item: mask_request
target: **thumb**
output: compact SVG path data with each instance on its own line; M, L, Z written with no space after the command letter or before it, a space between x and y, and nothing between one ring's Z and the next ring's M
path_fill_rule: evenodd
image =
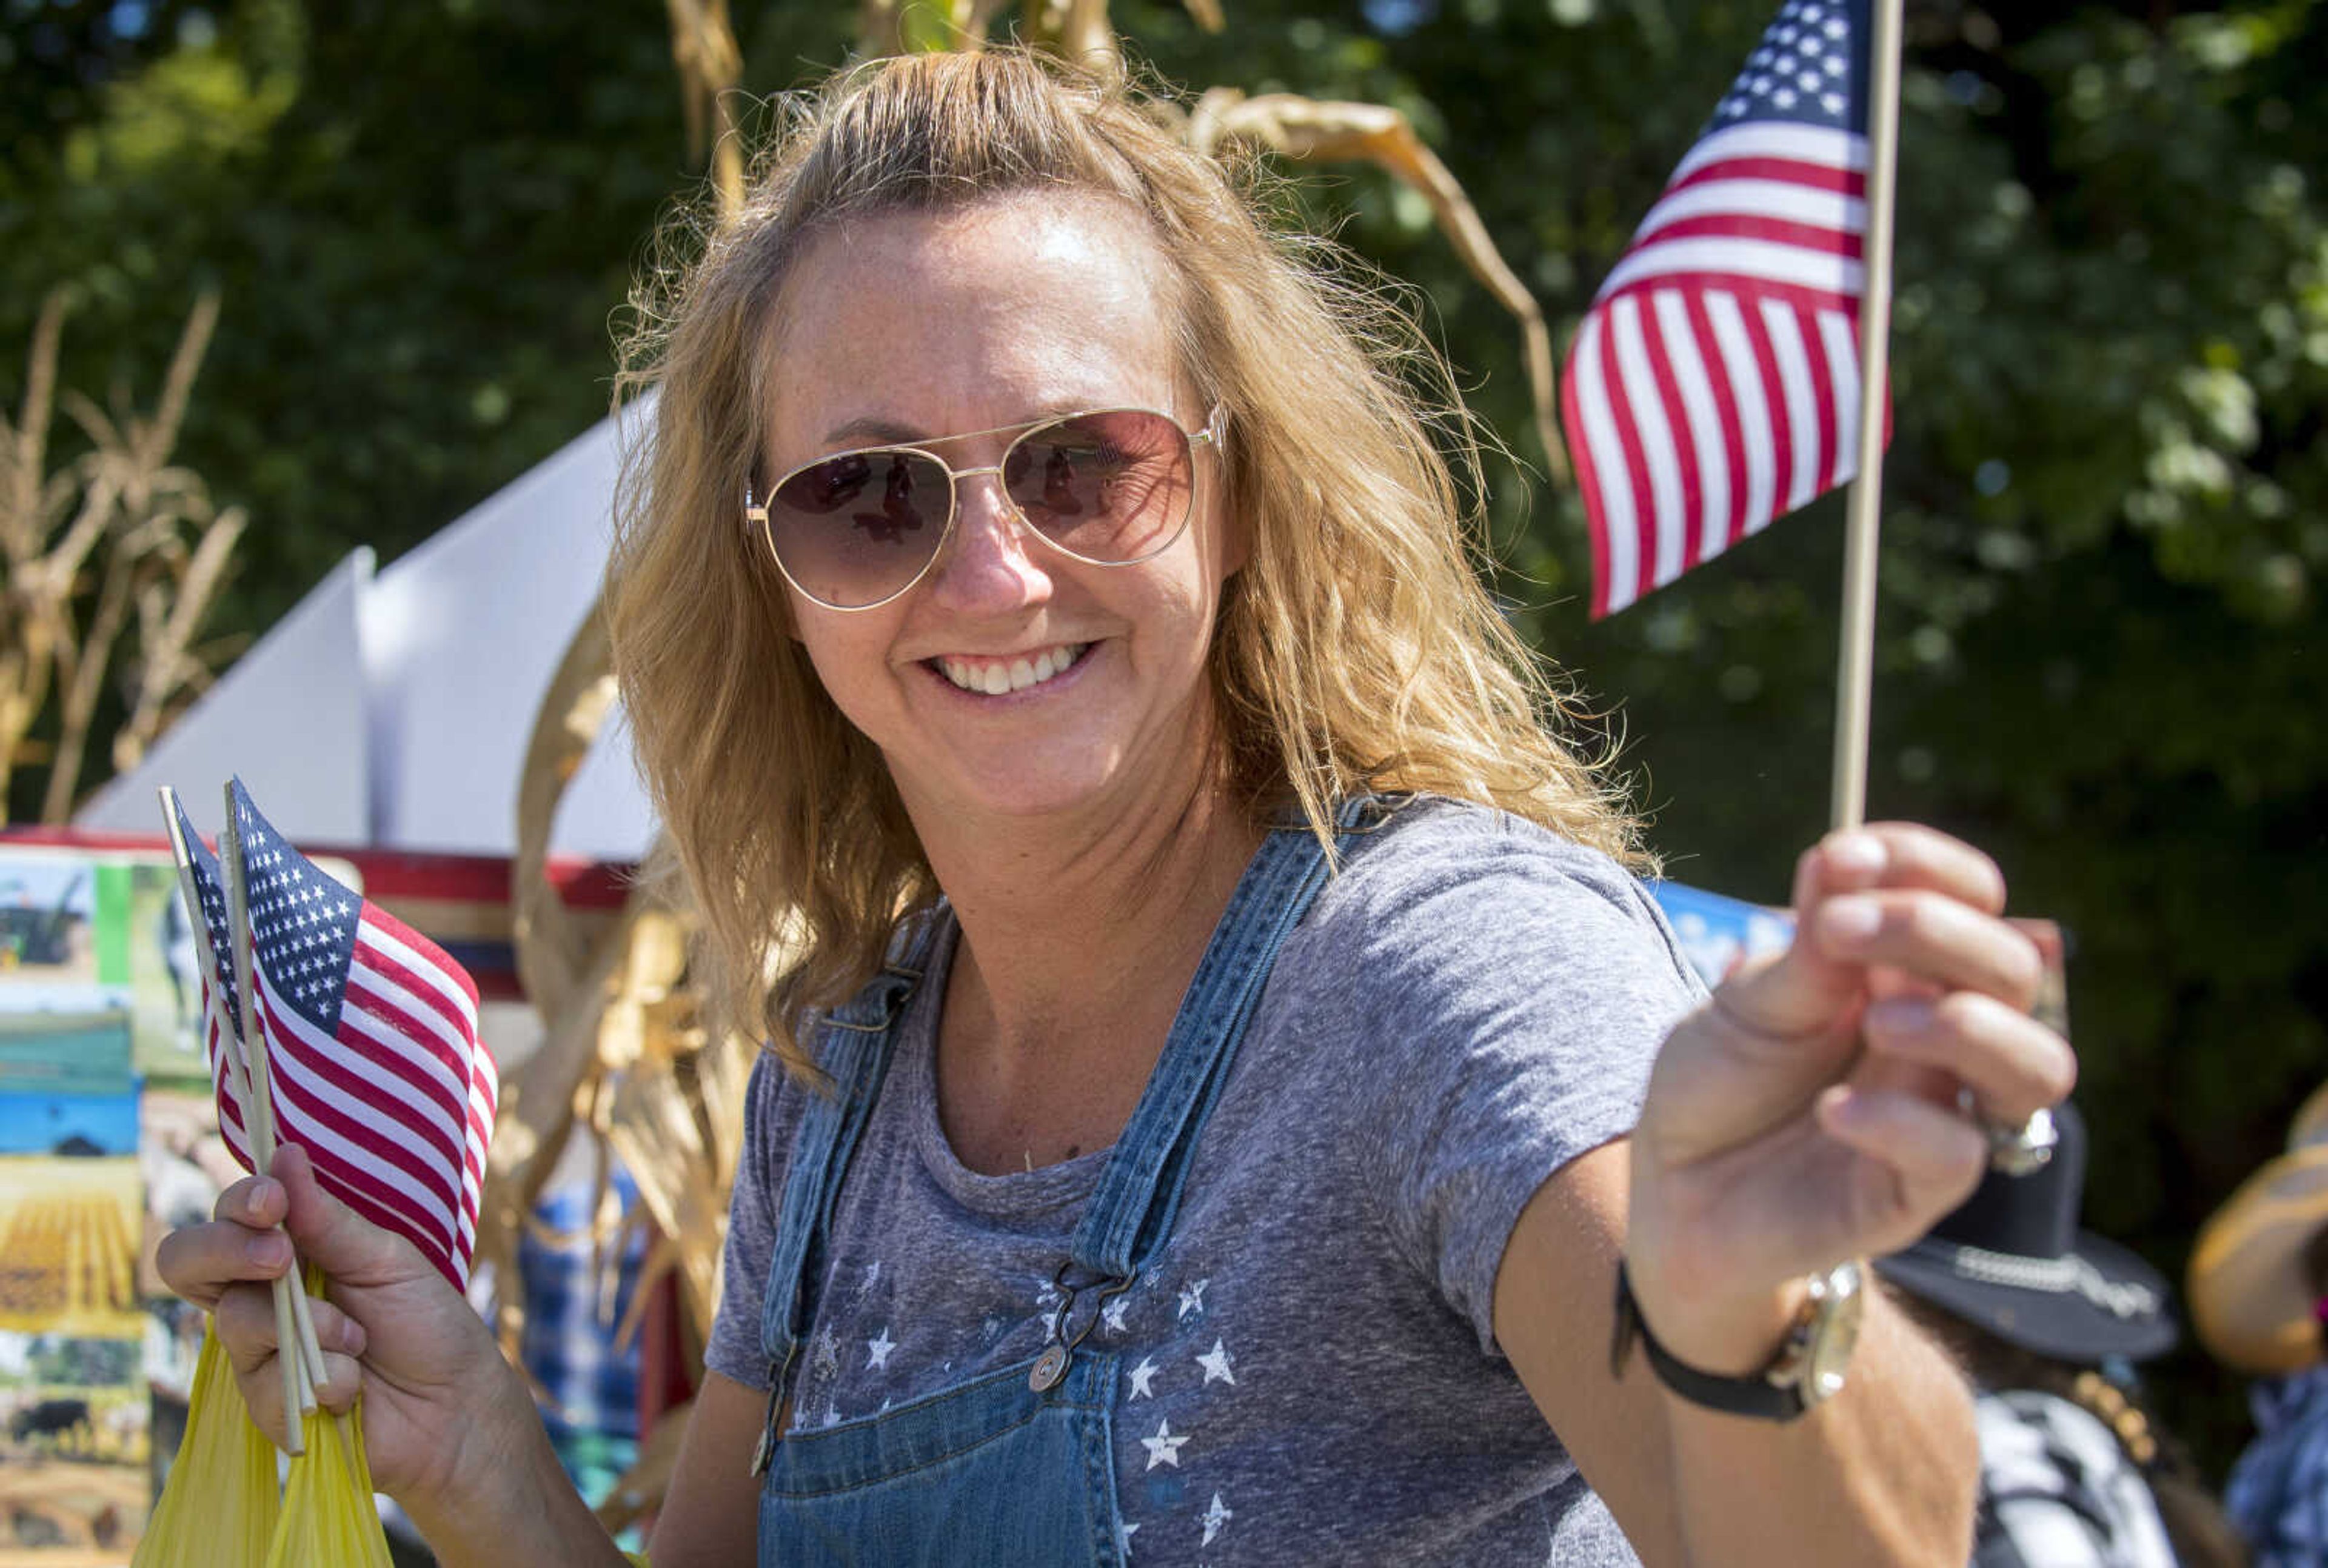
M431 1268L407 1240L371 1223L322 1187L305 1149L295 1143L280 1144L268 1173L283 1185L288 1201L285 1226L303 1260L319 1266L335 1283L355 1286L376 1286L395 1283Z

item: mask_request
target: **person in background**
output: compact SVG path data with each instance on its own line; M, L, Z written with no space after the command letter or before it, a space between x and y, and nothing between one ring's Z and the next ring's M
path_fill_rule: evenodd
M2239 1539L2180 1449L2139 1402L2131 1365L2164 1354L2177 1338L2165 1280L2135 1253L2079 1225L2089 1147L2087 1129L2074 1103L2054 1110L2060 1141L2049 1162L2026 1175L1991 1171L1969 1198L1914 1245L1875 1263L1878 1273L1910 1298L1917 1319L1954 1352L1975 1383L1983 1473L1972 1563L1980 1568L2236 1568L2247 1561Z
M2314 1568L2328 1563L2328 1365L2323 1365L2322 1313L2328 1298L2328 1084L2305 1101L2291 1122L2286 1152L2260 1168L2208 1219L2194 1247L2186 1286L2196 1335L2216 1360L2257 1378L2249 1392L2258 1433L2234 1466L2224 1492L2229 1514L2254 1550L2258 1568Z

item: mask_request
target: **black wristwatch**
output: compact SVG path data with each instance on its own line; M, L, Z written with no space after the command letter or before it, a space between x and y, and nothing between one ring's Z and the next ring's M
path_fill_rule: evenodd
M1841 1389L1858 1331L1864 1303L1863 1266L1854 1260L1807 1279L1807 1296L1773 1358L1758 1373L1737 1377L1709 1374L1675 1358L1656 1338L1639 1311L1621 1258L1617 1272L1614 1336L1610 1354L1611 1375L1621 1379L1632 1344L1638 1338L1657 1376L1670 1391L1691 1402L1729 1413L1782 1422L1793 1421Z

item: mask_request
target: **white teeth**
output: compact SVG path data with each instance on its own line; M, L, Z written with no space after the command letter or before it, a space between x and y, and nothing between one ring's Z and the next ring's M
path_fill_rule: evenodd
M1008 664L995 663L980 666L958 659L942 658L936 662L941 671L949 682L962 690L997 696L1038 685L1065 671L1089 644L1063 644L1044 650L1030 658L1016 658Z

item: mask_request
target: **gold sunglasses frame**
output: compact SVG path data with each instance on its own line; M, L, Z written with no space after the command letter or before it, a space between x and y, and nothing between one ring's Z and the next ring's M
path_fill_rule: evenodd
M1187 443L1191 468L1189 503L1170 535L1140 556L1122 561L1095 560L1068 549L1032 525L1004 487L1000 492L1019 531L1069 559L1097 568L1134 566L1154 559L1179 540L1195 512L1196 448L1206 445L1217 454L1225 452L1226 408L1216 402L1202 427L1192 432L1165 410L1136 405L1110 405L975 431L928 438L930 445L944 445L1015 432L998 464L957 469L923 444L895 443L825 454L788 470L768 488L771 498L795 477L808 470L836 460L903 454L926 458L948 476L948 515L927 558L906 582L879 599L856 606L835 605L809 591L786 568L774 543L768 505L756 500L749 479L744 488L743 521L747 532L755 530L780 574L793 590L821 608L846 615L877 609L895 601L918 585L943 556L959 516L962 481L981 475L1000 475L1019 444L1044 429L1103 414L1136 413L1160 418L1179 432Z

